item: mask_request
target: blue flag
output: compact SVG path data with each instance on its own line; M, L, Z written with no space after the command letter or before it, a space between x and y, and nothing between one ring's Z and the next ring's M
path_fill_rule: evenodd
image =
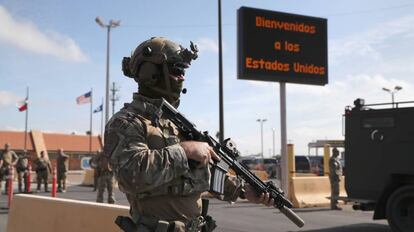
M93 113L97 113L102 111L103 109L103 104L102 104L94 110Z

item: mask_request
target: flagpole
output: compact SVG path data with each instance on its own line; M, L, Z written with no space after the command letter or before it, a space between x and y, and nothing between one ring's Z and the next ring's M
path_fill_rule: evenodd
M101 114L101 143L102 145L104 141L103 140L103 132L104 134L103 130L104 126L103 125L103 106L104 98L102 98L102 103L101 107L102 105Z
M93 90L91 87L91 94L90 109L90 128L89 143L89 151L91 154L92 150L92 117L93 119L92 115L93 99Z
M27 86L26 95L26 100L27 108L25 114L25 129L24 146L24 151L27 152L27 141L28 125L28 114L29 108L28 104L29 96L29 86Z

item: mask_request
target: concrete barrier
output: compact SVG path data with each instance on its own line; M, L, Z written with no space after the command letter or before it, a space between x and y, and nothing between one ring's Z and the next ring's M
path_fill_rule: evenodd
M87 186L93 186L94 184L94 169L87 169L85 170L84 171L84 177L82 183L82 185Z
M290 191L289 192L289 197L293 204L295 208L319 207L330 206L330 200L331 190L330 186L329 177L325 176L319 176L317 177L292 177L289 182ZM340 196L347 197L346 192L344 186L344 178L342 178L340 184Z
M269 180L269 174L265 171L260 170L248 169L263 181L265 181ZM229 169L228 173L230 174L228 175L236 176L236 174L234 170L233 169Z
M36 232L80 232L103 231L121 231L114 222L117 215L128 215L129 208L125 206L98 203L38 196L19 194L14 197L9 213L7 228L7 232L25 232L29 231Z

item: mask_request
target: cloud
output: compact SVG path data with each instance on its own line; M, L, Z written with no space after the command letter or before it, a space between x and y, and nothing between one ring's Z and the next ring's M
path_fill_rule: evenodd
M87 56L82 51L76 43L71 38L52 31L48 31L42 32L37 26L30 22L16 19L2 6L0 4L0 20L1 24L0 31L0 43L12 45L20 49L31 52L41 54L54 56L66 61L82 62L88 60Z
M5 125L0 125L0 130L7 131L21 131L25 129L23 128L19 128L11 126Z
M200 38L196 43L201 53L202 52L209 52L218 53L218 43L216 41L209 38Z
M391 21L382 23L367 31L349 36L338 40L333 40L330 47L330 60L336 63L340 63L341 58L358 57L367 57L371 59L378 60L384 58L384 52L381 51L390 50L391 53L395 47L400 45L395 43L395 40L401 39L406 41L414 36L414 16L405 16Z
M18 101L24 99L21 97L19 97L13 93L6 91L0 91L0 108L5 107L12 105L15 105Z

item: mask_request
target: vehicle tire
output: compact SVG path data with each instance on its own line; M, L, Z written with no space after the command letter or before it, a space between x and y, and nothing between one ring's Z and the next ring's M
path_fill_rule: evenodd
M387 219L390 226L393 232L414 232L414 185L406 185L399 188L393 192L387 201L386 210Z

